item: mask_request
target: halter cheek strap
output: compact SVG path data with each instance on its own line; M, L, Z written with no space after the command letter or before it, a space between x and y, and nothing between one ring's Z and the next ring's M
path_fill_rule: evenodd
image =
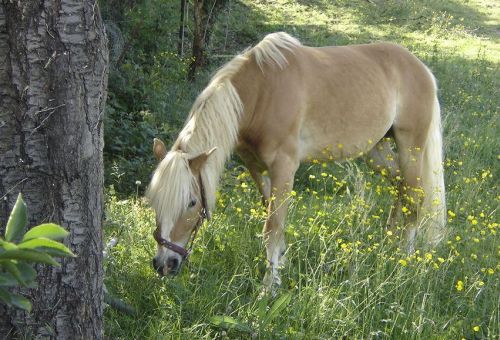
M187 259L191 252L197 234L205 219L210 221L210 214L207 208L207 205L204 187L201 175L200 173L199 178L200 192L202 207L199 216L198 220L194 228L191 232L190 237L187 248L182 247L161 237L160 232L153 234L158 244L162 246L175 252L181 256L183 260Z

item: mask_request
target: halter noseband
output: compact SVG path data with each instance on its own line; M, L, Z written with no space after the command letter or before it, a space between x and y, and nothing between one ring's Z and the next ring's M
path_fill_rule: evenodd
M207 207L205 192L201 174L199 176L199 182L201 201L202 205L198 220L194 228L191 232L190 237L187 248L182 247L161 237L161 233L155 233L154 236L158 244L162 246L175 252L181 256L183 260L187 259L191 252L197 234L205 219L210 221L210 214Z

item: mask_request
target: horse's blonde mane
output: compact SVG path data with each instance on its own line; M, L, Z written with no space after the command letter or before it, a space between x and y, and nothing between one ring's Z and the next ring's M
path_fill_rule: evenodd
M279 32L268 35L254 47L236 56L215 73L208 85L196 99L189 114L186 124L180 133L171 150L158 166L154 174L147 193L153 207L156 211L158 217L168 213L175 222L188 204L191 192L196 185L196 181L189 169L188 159L216 147L216 151L210 156L201 173L207 201L208 209L212 210L215 205L215 194L220 174L223 172L225 163L237 142L239 122L243 109L243 104L237 91L231 82L232 78L252 56L262 71L264 64L275 64L281 69L287 66L287 61L281 50L291 50L301 44L298 40L283 32Z
M178 219L190 200L191 191L195 188L196 184L195 178L190 170L187 155L180 151L170 151L160 163L156 169L146 194L150 201L151 205L155 210L157 215L157 219L168 217L171 226Z
M260 69L263 70L263 66L267 63L274 62L280 69L284 69L288 63L287 58L283 55L282 50L287 50L292 51L296 47L302 44L295 38L283 32L279 32L267 35L264 39L251 50Z

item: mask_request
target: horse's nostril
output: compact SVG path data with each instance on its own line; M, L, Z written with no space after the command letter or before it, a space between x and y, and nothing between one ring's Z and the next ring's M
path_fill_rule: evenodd
M179 260L177 258L173 257L167 260L167 267L169 270L170 271L176 271L179 265Z

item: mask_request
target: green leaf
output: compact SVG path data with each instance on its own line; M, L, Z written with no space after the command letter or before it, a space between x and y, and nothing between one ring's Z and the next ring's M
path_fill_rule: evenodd
M235 319L229 316L214 316L210 318L210 322L214 325L225 329L233 329L244 332L251 333L252 331L251 327L250 326Z
M36 226L31 229L27 231L22 240L22 241L26 241L31 239L40 238L46 238L55 240L62 239L69 234L65 229L58 225L51 223L43 224Z
M19 244L18 247L20 249L28 249L45 248L49 248L54 249L59 251L66 256L76 256L66 246L59 242L55 241L45 238L39 238L28 240Z
M10 216L6 227L5 236L6 241L10 241L18 239L22 233L27 223L27 208L25 203L22 197L21 193L19 193L18 197Z
M19 284L25 287L27 285L26 284L21 274L21 273L17 267L13 262L14 261L10 261L3 264L4 268L17 280Z
M8 242L0 239L0 247L6 250L10 250L17 249L17 245L11 242Z
M0 273L0 287L15 287L19 286L19 282L15 279L13 275L9 273ZM35 277L31 278L24 278L26 285L27 288L36 288L38 284L34 281ZM22 271L20 275L23 275Z
M259 299L257 313L257 318L259 322L263 322L264 319L266 315L266 312L268 301L267 295Z
M262 327L266 327L269 323L279 315L282 310L286 308L289 303L290 303L292 295L288 293L282 296L275 302L266 316L262 324Z
M0 287L15 287L19 285L18 281L9 273L0 273Z
M50 248L38 248L37 250L41 251L46 254L51 256L52 257L66 257L71 256L64 252L56 249ZM71 257L76 257L76 255L72 254Z
M16 250L11 250L0 253L0 259L8 259L23 260L28 262L41 263L50 264L56 266L60 265L49 255L39 251L27 249L18 249Z
M28 284L36 279L37 272L36 271L32 266L26 263L22 262L18 262L16 265L20 273L23 280Z
M9 287L15 287L21 285L25 287L33 288L37 286L35 281L37 272L29 265L25 263L21 262L15 263L11 259L11 261L2 262L2 266L8 271L6 272L0 272L0 286Z
M11 293L5 289L0 287L0 300L1 300L6 304L10 306L11 304Z
M15 294L11 294L11 304L17 307L25 310L29 312L31 311L32 306L30 301L26 298L22 296Z

